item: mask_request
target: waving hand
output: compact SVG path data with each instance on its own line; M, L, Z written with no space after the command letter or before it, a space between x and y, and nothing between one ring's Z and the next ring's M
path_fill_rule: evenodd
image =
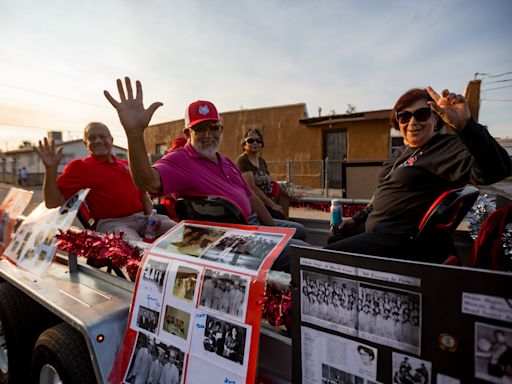
M140 81L136 81L136 94L134 98L130 77L125 77L125 90L121 79L117 79L117 85L120 101L115 100L108 91L104 91L105 96L111 104L117 111L118 115L127 135L141 135L146 127L147 127L156 109L163 105L161 102L155 102L145 109L143 103L143 93Z

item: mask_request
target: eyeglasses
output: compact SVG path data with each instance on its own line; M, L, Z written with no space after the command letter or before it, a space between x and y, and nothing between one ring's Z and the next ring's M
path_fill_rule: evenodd
M221 123L217 122L203 122L190 127L194 132L199 133L204 133L208 131L215 132L220 131L223 127Z
M257 139L249 138L244 141L247 143L251 144L258 143L256 144L261 144L264 142L260 139Z
M415 119L415 120L419 122L424 122L428 120L431 116L432 110L428 107L423 107L425 108L420 108L413 112L407 111L402 111L396 112L395 116L397 121L401 124L408 124L412 117L413 115Z

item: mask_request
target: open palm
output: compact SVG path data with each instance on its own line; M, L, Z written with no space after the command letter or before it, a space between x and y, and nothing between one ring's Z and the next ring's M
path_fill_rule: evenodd
M156 109L163 105L162 103L158 102L151 104L149 108L145 109L143 103L143 93L140 81L136 81L136 94L134 98L130 77L125 77L125 85L126 91L123 87L122 80L117 79L117 85L120 101L115 100L108 91L104 91L105 96L111 104L117 111L121 122L127 134L127 135L134 134L140 135L148 125Z

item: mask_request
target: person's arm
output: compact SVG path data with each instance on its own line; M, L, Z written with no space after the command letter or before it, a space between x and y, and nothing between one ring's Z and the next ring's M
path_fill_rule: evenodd
M242 175L243 178L256 195L258 196L263 203L265 205L276 211L280 212L284 214L283 208L278 204L268 197L260 188L256 186L253 171L249 171L247 172L243 172Z
M253 195L249 197L251 204L253 212L257 215L259 220L263 225L270 226L275 226L275 224L274 220L268 211L263 203L256 195Z
M428 92L434 101L427 104L442 118L444 122L453 128L466 147L472 158L470 181L475 184L491 184L511 175L512 173L512 162L506 150L498 144L494 138L490 135L487 129L473 120L466 99L461 95L457 95L446 90L442 91L441 96L436 93L431 87L427 87Z
M104 95L115 109L117 110L120 121L126 133L128 142L129 162L132 178L134 183L140 190L147 191L153 194L158 194L162 192L162 185L159 172L152 167L147 156L144 138L144 130L148 125L156 109L163 105L161 102L155 102L145 109L143 103L143 93L141 83L136 80L136 94L134 98L130 77L125 77L126 93L121 80L117 78L117 85L120 101L115 100L108 91L104 91Z
M140 196L140 200L143 206L143 211L145 215L150 215L154 207L150 197L147 193L142 193Z
M64 200L57 186L57 170L62 158L62 147L56 150L55 141L52 139L50 143L47 138L44 138L43 142L39 141L38 146L34 148L43 163L45 167L45 173L43 185L43 192L45 204L47 208L55 208L61 205Z

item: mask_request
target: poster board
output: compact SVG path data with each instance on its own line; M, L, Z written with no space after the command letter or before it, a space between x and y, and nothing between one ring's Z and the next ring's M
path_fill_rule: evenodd
M288 228L262 227L188 221L182 221L154 243L148 250L139 268L126 334L109 379L113 383L152 383L160 370L160 382L179 383L216 383L223 384L252 383L255 379L257 365L260 323L262 310L261 302L268 270L292 237L294 229Z
M350 383L432 383L445 384L486 382L509 383L512 378L512 273L489 271L363 256L309 248L291 247L292 280L297 288L293 294L294 310L293 349L293 383L316 384L345 382Z
M11 240L17 218L25 209L28 205L34 192L16 188L11 188L0 205L0 255L2 255L5 249Z
M85 189L79 191L66 201L58 208L48 209L43 202L34 209L18 228L12 241L5 250L4 256L18 267L32 273L37 276L41 276L51 264L56 252L56 241L55 236L59 230L66 231L72 224L81 205L90 189Z

